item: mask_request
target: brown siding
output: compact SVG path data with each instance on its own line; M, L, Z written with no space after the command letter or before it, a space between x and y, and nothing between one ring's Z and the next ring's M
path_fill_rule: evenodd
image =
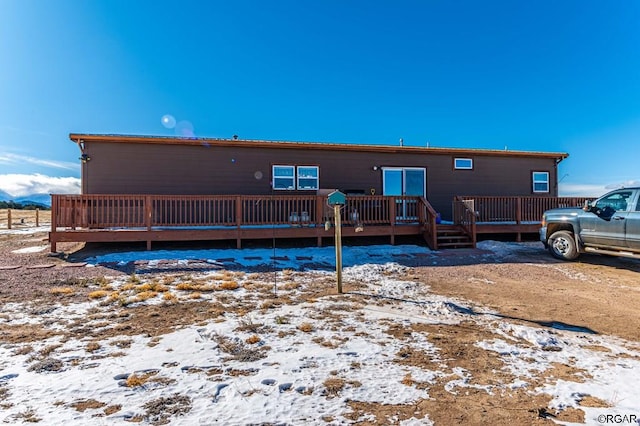
M532 195L531 171L548 171L550 175L550 193L537 195L557 195L555 158L488 155L464 156L474 160L474 170L452 170L453 155L436 153L367 152L307 149L284 149L260 147L216 146L215 142L198 145L115 143L88 140L85 144L85 151L91 159L83 166L83 192L87 194L187 194L194 195L215 194L272 194L270 183L273 164L316 165L320 167L320 188L361 189L368 193L373 188L377 194L382 194L382 170L373 171L373 166L422 167L427 168L427 197L437 211L447 218L450 214L452 198L456 195ZM262 179L256 179L255 173L262 172Z

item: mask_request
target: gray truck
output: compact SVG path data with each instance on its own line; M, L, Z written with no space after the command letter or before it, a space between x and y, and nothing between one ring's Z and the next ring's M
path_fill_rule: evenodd
M554 257L565 260L574 260L582 253L586 252L634 258L640 259L640 188L623 188L608 193L594 201L585 203L584 208L561 208L549 210L543 213L542 226L539 232L541 241Z

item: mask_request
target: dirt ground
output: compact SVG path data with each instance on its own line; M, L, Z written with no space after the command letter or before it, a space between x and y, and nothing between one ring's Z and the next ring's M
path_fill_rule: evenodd
M491 256L481 249L442 251L410 265L408 278L428 285L433 293L468 300L470 305L489 307L504 318L535 327L550 327L617 336L633 342L640 342L640 261L591 255L581 256L577 262L567 263L554 260L539 244L521 244L507 254ZM113 251L114 246L85 248L82 244L60 244L59 248L67 254L62 257L49 257L48 249L33 253L13 253L21 248L46 245L46 232L24 235L0 234L0 302L28 302L39 309L62 301L87 300L88 282L104 276L127 275L131 272L105 267L83 268L83 257L101 250ZM409 406L385 406L354 401L350 403L354 420L364 413L374 413L380 420L391 412L398 418L409 418L417 413L428 414L435 424L492 424L496 425L527 424L553 424L549 417L564 421L584 423L584 412L574 409L552 414L547 407L552 396L531 394L521 390L512 390L505 394L489 394L480 390L457 396L446 391L443 383L429 387L430 398ZM453 326L431 325L413 326L417 330L390 329L389 333L402 340L413 331L424 333L437 344L449 368L462 367L470 371L479 384L493 383L503 375L502 362L495 355L473 345L488 331L471 323ZM115 331L125 336L143 333L158 335L169 332L179 326L208 320L221 314L219 308L210 303L175 304L162 312L162 327L158 323L158 307L135 308L122 315L115 311L109 320L123 322ZM31 339L46 337L38 335L37 330L11 330L0 326L0 341L27 342ZM552 376L569 380L582 380L580 372L567 365L556 365ZM397 362L427 366L433 362L427 354L406 353ZM104 337L75 324L71 327L75 333L85 333L98 341ZM51 290L65 286L74 288L73 294L62 298ZM606 402L585 399L585 404L606 404ZM324 294L306 294L306 298L318 298ZM346 291L356 291L356 287L347 285ZM295 303L290 300L283 300L276 303ZM384 424L380 421L360 424Z

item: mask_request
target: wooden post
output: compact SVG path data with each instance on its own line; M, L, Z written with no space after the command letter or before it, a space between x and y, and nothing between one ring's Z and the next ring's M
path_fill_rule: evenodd
M50 249L51 253L55 253L57 248L56 239L56 235L55 235L57 228L57 217L59 201L59 196L55 195L52 195L51 218L51 232L49 233Z
M147 237L148 236L151 231L152 225L152 214L153 216L152 207L152 200L150 195L146 195L144 203L145 203L144 209L145 215L145 222L147 230ZM152 246L152 242L148 237L146 243L146 249L150 252Z
M522 198L517 196L516 201L516 220L517 228L520 229L521 221L522 223ZM517 232L516 238L516 242L520 242L522 241L521 234L520 232Z
M36 223L36 227L39 227L39 208L36 208L36 219L35 217Z
M334 207L335 229L335 239L336 261L336 265L337 287L338 293L342 293L342 253L341 230L341 211L340 213L341 206L336 204Z
M8 224L8 229L12 229L12 218L11 209L9 209L7 210Z
M235 218L237 227L236 232L237 232L236 241L237 245L237 249L241 249L241 234L242 212L242 200L241 196L236 196L236 200L235 207L236 210L235 214Z
M317 246L322 248L322 241L321 230L324 226L324 221L326 220L324 217L324 207L326 203L326 198L322 196L316 196L316 208L315 214L316 216L315 225L317 233Z
M390 244L393 245L395 244L395 232L396 214L397 216L396 209L396 198L394 197L389 197L389 209L391 232L390 240Z

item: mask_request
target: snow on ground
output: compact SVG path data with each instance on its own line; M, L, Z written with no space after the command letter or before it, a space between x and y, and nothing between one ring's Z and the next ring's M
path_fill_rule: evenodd
M50 246L44 245L46 246L36 246L26 247L21 249L13 250L12 253L20 254L31 253L35 253L40 252L45 250Z
M333 248L258 250L143 251L102 255L89 260L91 264L147 261L151 265L168 260L206 259L212 266L212 271L155 278L151 274L112 279L91 285L105 296L42 310L14 302L0 307L0 324L36 326L44 330L60 331L83 327L107 336L97 343L84 333L55 335L31 342L3 344L0 348L0 420L11 424L40 418L47 424L118 424L125 420L159 424L244 424L253 423L320 424L350 424L348 401L365 401L386 404L410 404L429 397L429 385L445 379L447 391L456 394L480 385L470 383L469 371L459 368L449 372L439 366L439 349L422 334L410 331L407 339L394 338L388 329L419 324L456 324L470 321L493 332L497 338L479 341L475 344L501 358L514 379L504 387L553 395L552 408L576 407L586 395L608 402L609 408L584 408L587 424L597 424L599 414L640 415L637 385L640 381L640 349L637 344L616 338L558 329L537 328L514 324L481 307L430 293L428 286L406 279L407 268L397 261L407 256L428 255L428 249L415 246L344 247L344 281L357 289L345 295L333 295L335 255ZM122 336L107 332L126 325L127 308L187 304L204 300L221 309L220 314L188 324L167 334ZM533 379L556 363L569 364L583 370L583 382L559 380L536 386ZM397 362L398 355L408 346L436 361L428 368ZM480 243L480 248L496 250L506 257L514 247L510 243ZM273 272L247 273L260 264L276 266ZM428 417L404 420L401 425L430 424ZM487 392L501 392L501 387L481 386ZM219 268L228 263L236 266L232 272ZM126 323L116 322L123 314Z
M47 226L33 227L30 226L28 227L8 229L0 229L0 234L17 235L26 235L44 232L47 232L51 230L51 225Z

